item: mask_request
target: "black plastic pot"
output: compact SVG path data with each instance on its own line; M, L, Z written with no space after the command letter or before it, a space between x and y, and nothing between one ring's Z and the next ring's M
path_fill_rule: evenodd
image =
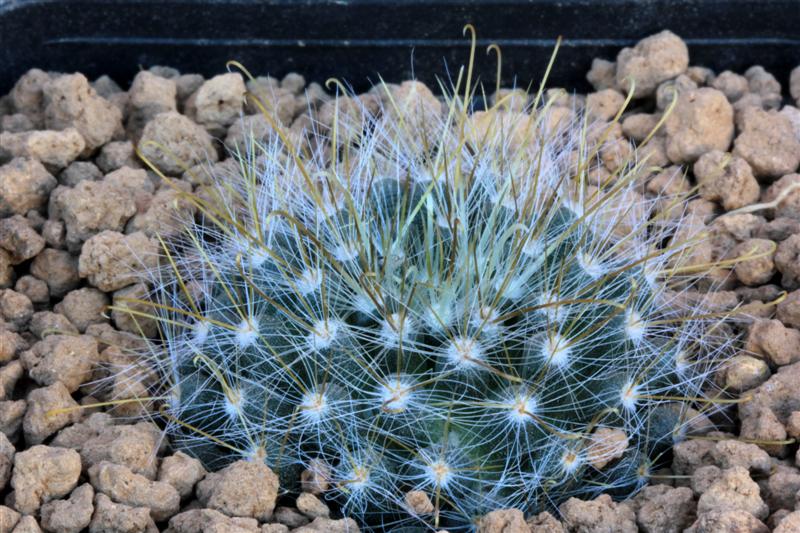
M317 82L335 76L361 89L381 73L387 80L400 80L414 75L428 83L466 60L469 42L460 35L463 24L470 22L477 26L480 46L477 69L483 80L494 80L495 58L484 53L486 46L494 41L502 46L506 84L516 75L520 85L540 78L558 34L564 37L564 46L551 78L552 84L578 89L585 88L584 75L594 57L613 58L619 48L667 27L688 41L693 64L738 71L754 64L762 64L785 82L789 69L800 63L800 5L796 0L400 0L392 2L373 0L0 0L0 93L8 90L18 76L31 67L64 71L81 71L92 77L105 73L126 84L139 68L159 64L208 75L223 70L226 60L237 59L256 72L280 76L294 70Z

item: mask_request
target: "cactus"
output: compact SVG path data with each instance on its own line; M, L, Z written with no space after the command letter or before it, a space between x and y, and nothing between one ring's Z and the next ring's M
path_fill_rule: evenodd
M712 338L717 318L681 304L680 293L697 280L687 262L695 243L673 239L682 217L681 204L638 194L648 162L633 155L600 180L598 153L614 124L594 124L578 110L542 103L542 90L523 111L512 111L503 99L485 111L472 111L474 96L467 82L438 101L419 83L380 87L375 99L342 97L329 103L332 119L299 136L273 124L278 134L266 140L253 139L234 155L239 163L235 175L213 175L216 184L191 197L203 214L180 239L168 243L154 305L160 310L164 349L154 356L171 398L164 410L176 445L196 455L212 468L243 457L264 461L280 474L283 488L296 491L301 469L324 464L331 487L325 495L368 528L414 526L468 530L481 513L512 506L532 513L551 508L571 496L593 496L607 490L627 495L647 480L651 467L698 411L714 404L702 392L726 341ZM414 489L430 498L433 510L409 508L404 496Z

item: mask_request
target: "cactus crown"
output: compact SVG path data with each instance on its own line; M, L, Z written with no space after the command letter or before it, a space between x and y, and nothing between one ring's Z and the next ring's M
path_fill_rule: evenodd
M653 457L683 429L720 348L708 343L709 316L687 319L688 310L674 304L676 291L691 283L680 267L692 244L670 240L680 218L676 207L654 214L665 198L647 200L635 191L647 161L627 160L602 183L589 184L611 124L592 125L574 109L540 105L540 94L521 112L500 101L487 111L472 113L469 84L438 100L418 83L382 88L378 99L343 98L333 102L333 120L297 137L283 131L267 140L252 140L239 154L236 175L215 175L216 185L193 197L205 216L168 248L170 267L157 292L166 352L156 357L174 398L167 409L176 443L214 466L243 456L264 461L281 474L283 486L291 490L302 468L323 464L332 487L326 494L368 527L417 521L425 527L469 528L476 516L504 506L540 511L574 495L587 496L614 489L629 491L645 480ZM410 507L404 498L412 489L426 494L433 506Z

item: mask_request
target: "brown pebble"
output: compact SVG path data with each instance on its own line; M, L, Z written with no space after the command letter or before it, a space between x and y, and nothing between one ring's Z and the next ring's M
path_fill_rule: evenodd
M693 491L687 487L672 488L666 485L645 486L635 499L638 508L636 512L638 523L642 531L649 533L662 532L680 532L690 526L695 517L695 504Z
M565 525L568 531L612 531L620 533L637 533L638 529L635 521L636 517L634 511L628 506L613 502L610 496L604 494L591 501L584 501L574 498L569 499L559 507Z
M800 470L792 466L781 464L776 464L767 474L769 475L764 492L764 498L771 509L789 509L794 508L796 496L800 489Z
M124 167L138 169L141 164L135 152L133 141L127 140L125 141L114 141L104 145L95 159L95 162L102 172L109 173Z
M275 507L278 488L278 478L267 466L259 462L251 462L240 460L217 472L208 474L197 486L197 498L203 505L220 511L230 516L252 517L262 521L269 520Z
M32 303L27 296L11 289L0 289L0 318L4 319L6 323L6 327L20 331L28 324L34 312Z
M745 346L746 350L764 357L774 366L783 366L800 360L800 331L786 327L778 320L757 320L750 326Z
M14 462L14 468L11 485L14 489L13 503L16 510L25 514L34 514L43 503L65 496L71 492L77 485L81 470L80 456L74 450L37 445L15 455Z
M718 150L713 150L700 156L694 164L693 172L700 186L699 191L702 198L710 201L719 202L725 210L734 210L756 202L760 195L759 185L752 173L750 167L744 159Z
M99 492L107 495L114 501L133 507L149 507L151 517L157 522L169 519L178 512L181 498L173 486L166 483L150 480L143 476L134 473L126 467L104 461L92 466L89 470L89 477L92 485Z
M588 94L586 104L587 111L590 117L604 121L609 121L616 116L617 112L621 109L625 101L625 96L621 93L611 88Z
M785 516L778 522L773 530L773 533L794 533L800 531L800 511L795 511L793 512L787 512Z
M11 532L16 525L19 521L21 516L19 513L8 507L0 505L0 531L6 531Z
M296 501L297 509L302 513L313 520L318 517L330 517L330 510L327 505L316 496L310 493L303 492L298 497Z
M58 334L70 335L78 333L77 329L71 324L67 318L60 314L49 311L37 311L32 317L28 329L37 339L43 339L49 335Z
M193 509L182 512L171 519L166 533L186 533L209 532L242 533L259 533L258 523L255 519L239 517L229 517L213 509Z
M66 167L80 155L85 149L85 141L76 128L69 128L59 131L45 130L16 133L0 132L0 158L26 157L39 161L51 172L56 172Z
M90 287L85 287L71 291L65 295L61 302L54 306L54 311L62 314L69 319L79 332L83 332L92 324L106 323L107 319L104 315L110 302L106 293Z
M58 174L58 183L68 187L73 187L82 181L100 181L103 177L103 173L92 161L74 161L66 168Z
M158 529L150 516L150 510L145 507L134 507L114 502L104 494L96 494L94 503L95 510L89 526L89 533L158 533Z
M90 524L94 510L93 500L94 496L94 491L90 484L83 484L72 491L68 499L64 500L55 500L44 504L41 509L41 524L46 531L56 533L79 533Z
M735 439L726 439L717 442L712 450L711 455L718 466L723 469L728 469L737 466L745 468L753 475L767 475L771 472L772 464L771 459L767 453L756 445L751 443L742 442Z
M50 299L49 288L45 282L31 275L26 275L19 278L15 284L14 289L18 292L24 294L33 304L41 304L48 303Z
M16 440L23 423L23 418L27 409L27 402L24 400L9 400L5 401L0 401L0 431L11 440Z
M153 268L158 259L159 246L155 240L149 238L143 233L139 232L127 235L112 231L103 231L86 241L82 249L78 265L78 270L81 277L87 278L90 283L99 289L106 292L117 290L137 282L143 269Z
M68 390L59 380L51 385L33 390L27 397L28 406L22 424L27 443L38 444L63 427L80 419L82 413L77 408L79 404L73 399Z
M614 62L598 58L594 58L592 62L591 67L586 76L587 81L592 85L595 91L598 91L615 87L616 83L616 63Z
M528 533L530 529L525 521L522 511L515 509L503 509L493 511L480 518L477 525L477 533Z
M97 181L86 180L77 184L74 188L65 190L56 197L55 203L65 224L67 244L73 248L79 247L82 242L105 230L122 231L126 223L136 212L136 205L133 197L128 190L112 185L107 180Z
M147 422L142 422L132 425L107 425L105 419L95 419L95 427L83 428L81 432L95 430L94 434L85 434L86 440L79 445L79 450L85 470L105 461L126 467L135 474L141 475L150 480L155 480L158 469L158 457L159 445L163 439L162 431L154 424ZM59 438L61 433L54 442L64 443L70 436Z
M722 471L720 477L705 490L698 500L697 509L699 515L716 511L727 511L744 510L760 519L765 519L768 514L768 507L761 497L759 486L750 478L747 470L739 466L735 466Z
M743 158L750 164L755 177L761 180L769 181L796 171L800 162L800 141L795 137L791 123L788 118L775 112L770 112L752 107L743 111L740 127L743 131L735 138L733 154Z
M721 511L712 511L701 515L684 533L720 533L724 532L759 533L769 533L769 529L759 520L751 514L743 510L725 510Z
M158 481L169 483L178 491L182 499L185 499L192 495L195 485L199 481L207 474L200 461L179 451L173 455L163 458L158 473Z
M243 108L246 89L242 75L238 73L227 73L215 76L202 84L195 94L196 119L199 124L208 125L230 126L234 121L238 119Z
M146 316L152 312L152 306L140 302L150 300L150 289L143 283L137 283L115 291L112 297L112 304L111 317L117 329L151 338L156 336L158 331L158 319Z
M787 294L785 298L776 306L776 318L788 327L800 330L800 290L796 290Z
M666 144L667 155L673 163L692 163L705 153L714 150L726 151L729 147L734 134L733 109L721 92L711 88L702 88L687 91L680 95L677 104L665 122Z
M179 175L187 168L202 163L218 161L218 154L212 143L211 136L200 126L187 117L174 112L159 113L148 123L137 146L144 157L167 175Z
M50 129L60 130L71 127L75 128L85 140L86 147L82 155L88 155L101 146L111 140L116 131L121 129L121 112L108 101L97 94L82 74L60 75L43 86L45 125Z
M729 102L734 103L749 91L748 79L743 76L727 70L719 74L712 83L712 87L720 91L725 95Z
M739 393L756 387L768 379L770 375L769 366L764 360L746 355L740 354L733 357L726 363L723 371L724 375L724 379L725 389L735 393Z
M45 168L41 163L33 159L25 158L15 158L7 164L0 166L0 217L6 217L16 214L23 215L32 209L40 209L46 204L50 192L56 187L57 181Z
M135 76L128 92L129 98L129 113L126 128L128 134L133 138L139 138L147 122L161 112L177 111L177 85L174 79L168 79L147 71L141 71Z
M669 79L673 78L687 70L689 59L688 50L684 42L672 32L666 30L641 40L632 48L624 48L618 53L616 63L616 86L620 88L627 93L635 82L634 97L639 98L651 96L660 83Z
M319 495L327 491L330 485L330 467L321 460L317 459L312 459L309 463L307 468L301 473L301 486L303 491L308 492L315 495Z
M737 259L733 270L739 281L750 286L760 285L769 282L775 273L774 255L776 247L774 242L764 239L747 239L736 246L731 252L731 256Z
M788 217L796 220L800 220L800 174L791 173L783 176L768 187L763 196L762 201L767 202L772 202L776 200L783 194L785 195L772 212L775 217ZM792 189L787 191L790 187L795 187Z
M14 360L0 367L0 400L7 400L12 398L15 387L17 383L23 375L24 371L22 364L19 360Z
M43 88L50 80L50 75L42 70L34 68L29 70L18 79L11 91L10 95L14 110L27 116L36 127L42 127L44 124L43 107Z
M14 446L4 434L0 432L0 490L4 489L11 478L12 471L16 450Z
M33 275L47 283L51 296L60 297L78 286L80 279L78 273L78 259L66 251L50 248L46 248L37 255L31 264L30 270Z
M61 382L70 393L77 391L80 386L91 378L93 368L98 359L97 341L93 338L85 335L75 336L54 334L46 337L32 346L30 350L23 352L20 358L31 378L39 384L45 386Z
M420 515L431 514L434 510L434 505L430 498L425 492L418 490L413 490L406 493L404 501L409 510L415 514Z

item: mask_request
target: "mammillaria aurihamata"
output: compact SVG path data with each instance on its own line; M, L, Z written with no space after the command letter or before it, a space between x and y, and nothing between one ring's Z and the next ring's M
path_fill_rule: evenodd
M323 465L332 486L326 494L369 528L417 521L425 527L469 528L475 516L504 506L539 511L574 495L591 496L607 490L631 491L647 479L652 462L703 408L714 404L702 391L728 341L713 335L719 317L687 304L680 294L698 280L692 261L695 239L676 239L685 205L664 196L649 198L639 192L650 170L634 151L610 172L599 172L600 151L615 123L593 123L577 108L542 104L541 92L522 109L511 104L516 92L483 111L473 111L474 96L465 82L440 99L416 81L396 86L382 85L363 97L340 97L326 103L327 117L303 133L282 129L265 109L275 134L251 140L236 153L236 173L213 175L214 184L191 196L202 214L179 239L167 243L168 268L160 274L155 307L161 311L164 350L153 353L171 399L165 408L176 443L215 467L241 457L268 462L289 490L303 468ZM431 501L430 509L409 508L404 499L409 491L422 491Z

